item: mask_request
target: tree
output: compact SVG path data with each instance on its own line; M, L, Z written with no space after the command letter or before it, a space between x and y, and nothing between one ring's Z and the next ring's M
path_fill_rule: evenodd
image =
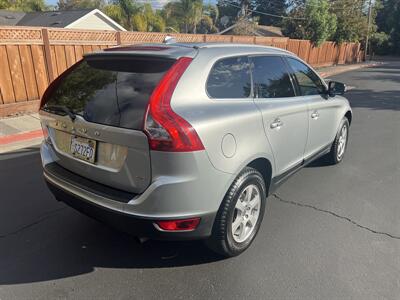
M337 24L337 20L335 15L329 12L329 4L327 0L309 0L307 4L305 11L305 15L306 21L305 26L306 38L309 39L318 46L331 37L335 33Z
M58 0L57 7L60 10L64 10L85 9L90 9L94 8L101 9L105 4L105 0Z
M250 35L254 35L254 33L256 30L257 22L253 20L250 20L244 17L240 17L236 22L236 26L232 29L232 34L235 35L246 35L246 36Z
M218 10L215 6L207 5L203 7L202 0L179 0L177 1L172 1L166 4L160 13L165 21L167 29L172 29L172 31L177 31L186 33L209 32L216 32L215 22L218 20ZM210 23L211 20L212 26Z
M10 10L27 12L38 11L44 11L48 9L48 6L46 5L44 0L0 0L0 9L6 9Z
M387 34L389 38L387 42L386 53L390 53L400 55L400 0L382 0L382 5L378 11L376 19L378 30Z
M358 42L365 39L367 32L367 12L364 8L365 0L337 0L332 4L331 11L336 14L337 20L337 28L336 32L334 36L334 40L339 43L342 43L347 41L352 42ZM371 30L372 34L375 30L373 24Z
M115 1L114 4L107 5L103 8L103 12L120 24L126 28L130 30L138 31L157 32L161 32L165 31L165 22L161 14L157 11L153 11L152 6L148 3L141 5L135 3L131 1L129 1L132 7L128 7L125 2L125 6L118 2L120 1Z
M132 18L132 29L137 31L156 32L163 32L165 29L165 23L162 17L158 14L154 12L150 4L146 3Z
M387 51L390 49L390 35L384 32L376 32L371 36L370 41L371 45L370 49L370 53L372 53L372 57L375 53L378 54L387 54L391 51Z
M210 33L210 34L218 32L218 30L214 24L213 20L211 17L204 15L200 21L198 25L197 32L198 33L206 34Z
M305 6L301 5L296 5L298 6L294 6L288 15L289 18L283 20L282 25L282 32L284 35L293 39L305 39L306 37L305 24Z
M180 0L177 4L177 11L178 15L183 22L184 33L188 33L191 31L196 34L196 28L202 16L202 1L200 0Z
M164 32L166 28L166 24L165 21L162 16L160 11L156 11L153 18L152 19L150 24L152 28L151 27L151 31L158 32Z
M125 23L124 15L122 10L120 6L116 4L110 4L105 6L104 6L102 10L103 12L104 13L118 23L124 27L127 27Z
M163 8L160 13L166 24L166 27L169 31L178 32L180 31L180 27L181 21L176 12L177 11L177 7L176 2L168 2Z
M288 7L286 0L255 0L255 10L262 12L276 15L281 16L286 16ZM253 15L259 16L259 25L267 25L282 26L282 19L280 18L270 16L261 14L253 13Z
M335 35L337 23L336 16L330 12L330 7L327 0L310 0L305 2L299 2L298 6L289 13L289 17L283 24L283 33L292 38L305 39L309 39L317 46L318 46Z
M209 4L203 6L203 15L206 16L210 17L213 24L213 25L217 23L219 18L219 11L217 7L217 6Z
M220 18L219 19L218 26L220 29L224 29L234 24L234 22L238 19L240 12L240 8L241 4L240 0L234 0L227 2L224 0L218 0L217 5L217 10L218 8Z
M140 14L136 14L132 16L132 29L133 31L137 31L146 32L147 30L147 21L144 15Z
M124 15L125 20L124 24L125 24L127 30L132 30L133 26L132 25L132 19L133 15L139 12L140 6L137 4L132 0L115 0L114 3L118 5L120 7L123 17Z

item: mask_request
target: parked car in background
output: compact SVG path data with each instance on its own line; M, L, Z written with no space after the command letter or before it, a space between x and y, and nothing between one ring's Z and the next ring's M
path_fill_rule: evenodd
M328 86L312 68L290 52L270 47L236 44L147 44L113 48L87 55L50 85L42 100L40 114L43 129L46 135L41 151L45 179L56 198L86 214L140 237L175 240L188 239L204 239L210 248L226 257L238 255L250 246L260 227L264 214L267 197L292 174L308 163L324 155L334 164L341 162L345 153L352 114L348 101L341 96L345 90L344 83L330 82Z

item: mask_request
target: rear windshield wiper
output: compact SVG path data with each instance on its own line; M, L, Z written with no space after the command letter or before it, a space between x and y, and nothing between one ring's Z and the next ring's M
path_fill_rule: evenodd
M73 122L76 118L76 116L75 114L71 109L66 106L62 105L46 105L45 108L51 111L58 112L63 112L70 117Z

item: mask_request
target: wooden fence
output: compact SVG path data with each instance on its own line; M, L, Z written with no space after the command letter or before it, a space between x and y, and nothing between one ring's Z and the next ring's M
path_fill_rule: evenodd
M148 42L162 42L166 34L162 33L128 32L99 31L62 29L31 27L0 27L0 117L22 111L32 111L37 110L41 97L49 83L70 66L82 58L83 54L118 45ZM330 66L330 65L360 62L363 56L360 45L355 43L346 43L339 45L332 42L326 42L319 47L315 47L307 40L294 40L286 38L222 35L188 34L172 34L180 42L212 42L243 43L273 46L291 51L315 67Z

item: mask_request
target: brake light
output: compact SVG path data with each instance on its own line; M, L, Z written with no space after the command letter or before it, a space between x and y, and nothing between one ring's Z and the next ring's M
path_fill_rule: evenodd
M162 51L170 49L170 47L162 46L147 46L141 45L143 46L137 45L130 45L128 46L123 46L117 47L107 48L103 50L104 52L117 51Z
M204 147L194 128L185 120L173 111L170 104L173 93L179 80L191 62L193 58L183 57L176 61L163 77L153 92L150 99L145 117L144 130L148 137L151 150L177 152L186 152L204 150Z
M191 218L191 219L171 220L161 221L157 221L156 223L160 229L167 231L188 231L196 229L200 222L200 218Z

